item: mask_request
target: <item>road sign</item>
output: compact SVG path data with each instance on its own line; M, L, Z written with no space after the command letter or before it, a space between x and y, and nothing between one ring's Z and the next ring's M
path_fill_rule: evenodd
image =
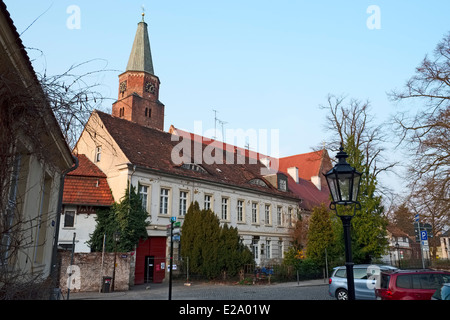
M421 230L421 240L426 241L424 240L428 240L427 231L425 230Z
M171 222L176 222L176 217L171 217L170 221L171 219Z
M415 217L415 222L419 222L419 214L416 214Z

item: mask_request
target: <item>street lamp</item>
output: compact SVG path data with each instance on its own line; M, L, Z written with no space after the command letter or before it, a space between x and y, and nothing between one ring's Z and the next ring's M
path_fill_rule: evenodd
M350 222L356 211L361 209L361 204L357 201L359 190L361 174L348 164L346 160L348 154L343 151L342 143L340 149L336 156L338 162L331 170L324 174L326 178L328 186L330 190L332 198L332 202L330 204L330 209L335 211L337 216L341 218L344 230L344 235L347 277L348 295L349 300L354 300L355 298L353 267L351 247Z
M116 266L117 248L117 244L120 240L120 232L116 231L113 236L115 246L114 247L114 252L115 250L114 257L113 273L112 280L112 291L115 291L115 276Z

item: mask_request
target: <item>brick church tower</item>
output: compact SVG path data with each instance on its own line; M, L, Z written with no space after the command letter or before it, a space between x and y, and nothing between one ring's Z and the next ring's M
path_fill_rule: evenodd
M159 92L160 82L158 77L154 73L148 33L147 28L147 23L144 22L144 12L140 23L139 21L133 45L127 66L126 71L119 75L119 85L118 100L112 104L112 115L118 117L149 127L164 130L164 106L159 100Z

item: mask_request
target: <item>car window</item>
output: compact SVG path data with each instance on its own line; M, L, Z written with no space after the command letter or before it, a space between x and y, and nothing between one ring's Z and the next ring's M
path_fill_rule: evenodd
M425 289L436 289L440 288L443 282L443 275L441 274L429 274L427 279L423 279L425 280L422 284L422 288Z
M345 268L343 269L338 269L335 274L335 277L345 278L346 276L346 270Z
M354 271L354 279L367 279L368 277L367 272L367 268L355 268Z
M411 276L409 275L398 275L397 278L396 282L396 286L400 288L411 289Z
M448 274L442 274L442 277L443 283L450 283L450 275Z
M387 289L389 284L390 279L390 275L386 274L381 274L380 288Z

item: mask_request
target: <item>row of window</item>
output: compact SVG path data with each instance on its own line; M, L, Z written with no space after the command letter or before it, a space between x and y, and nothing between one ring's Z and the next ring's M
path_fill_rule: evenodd
M170 189L166 188L160 188L159 205L159 215L169 215L169 207ZM188 191L179 190L178 216L183 216L187 213L189 200L188 197ZM221 200L220 219L224 221L230 221L230 198L226 197L222 197ZM246 214L245 200L239 198L236 205L237 211L237 223L245 223L245 212ZM258 202L251 202L251 223L256 224L260 223L259 218L260 217L259 210L259 206ZM140 196L142 200L142 205L144 209L147 209L148 203L148 186L143 185L139 185L138 190ZM272 204L264 204L264 220L266 225L272 225ZM204 197L203 208L208 210L213 210L212 206L213 204L213 196L210 194L205 194ZM282 213L282 206L276 206L276 225L280 226L283 224ZM289 208L289 213L288 218L291 219L292 212L292 208Z

